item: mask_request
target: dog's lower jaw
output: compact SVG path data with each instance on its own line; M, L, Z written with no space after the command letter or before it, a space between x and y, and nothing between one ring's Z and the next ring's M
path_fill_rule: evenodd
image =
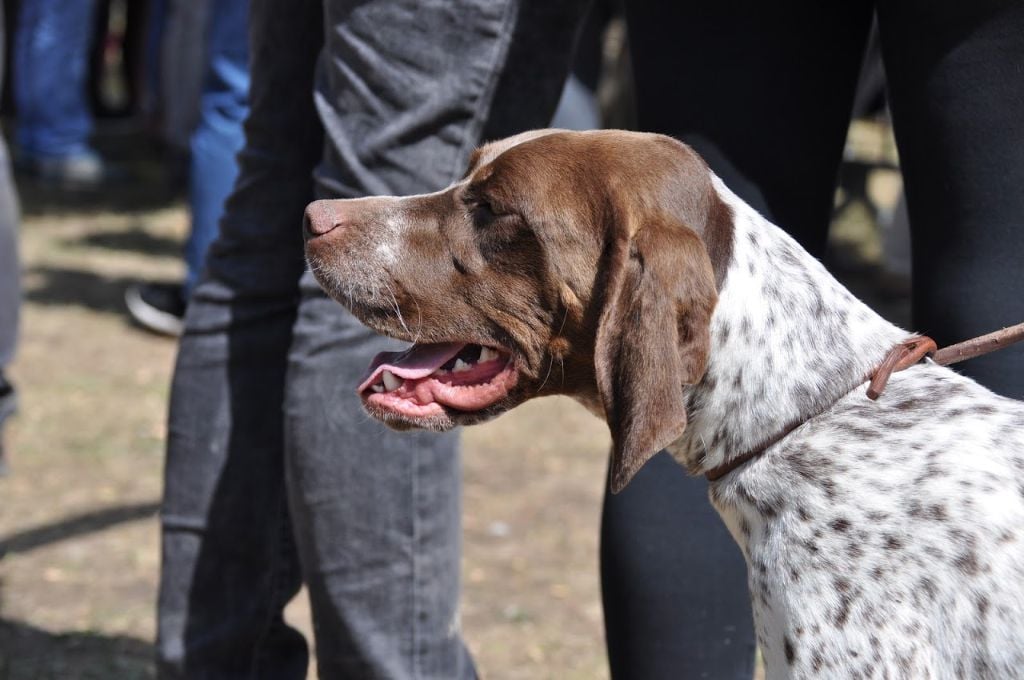
M487 407L478 411L459 411L445 407L444 413L418 418L412 418L364 401L363 407L367 414L395 431L423 430L437 432L446 432L456 428L484 423L494 419L515 407L519 402L506 403L500 402Z
M457 426L453 419L445 413L434 416L415 419L396 413L372 404L363 403L363 407L367 414L392 429L398 431L406 431L419 429L435 432L446 432L453 429Z

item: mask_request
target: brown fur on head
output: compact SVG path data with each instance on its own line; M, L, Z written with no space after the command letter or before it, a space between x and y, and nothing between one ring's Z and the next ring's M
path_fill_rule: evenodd
M611 478L613 490L620 490L651 455L680 436L685 427L684 388L699 381L708 363L710 318L731 244L731 225L727 209L714 192L707 167L686 145L662 136L614 131L588 132L536 131L480 147L463 180L438 193L413 197L318 201L307 210L307 256L323 288L373 329L390 336L421 343L469 343L492 349L500 359L470 365L482 382L461 384L457 373L446 371L454 359L423 378L427 353L380 359L362 389L368 411L393 425L442 429L483 420L535 396L566 393L606 417L614 442ZM431 359L440 363L460 345L438 344Z

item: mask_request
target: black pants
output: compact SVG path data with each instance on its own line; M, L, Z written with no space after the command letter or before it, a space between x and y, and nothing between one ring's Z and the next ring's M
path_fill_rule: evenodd
M877 9L892 109L913 232L913 329L933 336L941 346L1024 320L1024 2L910 0L879 3ZM671 134L692 144L731 188L793 235L816 256L824 251L836 180L865 43L876 6L874 2L669 2L641 0L627 2L640 129ZM705 654L728 654L727 649L702 650L680 629L678 611L696 607L706 614L708 627L736 625L735 601L706 602L702 593L720 593L710 579L729 579L736 566L719 542L688 530L680 499L702 491L702 483L679 475L660 454L619 497L609 497L603 530L603 581L610 659L615 678L674 678ZM961 369L999 393L1024 399L1024 345L963 364ZM740 629L731 640L746 642L749 631Z
M766 206L769 217L819 257L824 249L836 178L872 11L877 11L895 130L904 177L913 238L913 329L933 336L940 346L1024 321L1024 2L992 0L975 2L908 0L828 3L784 2L661 3L652 1L627 2L633 43L641 129L669 133L715 149L707 154L723 179L752 204ZM1024 399L1024 345L964 364L962 370L1001 394Z

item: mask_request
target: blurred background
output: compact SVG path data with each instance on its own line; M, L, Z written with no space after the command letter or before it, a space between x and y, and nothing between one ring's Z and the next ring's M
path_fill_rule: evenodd
M5 0L7 68L3 100L3 128L12 157L21 212L19 240L23 302L18 355L4 372L19 391L18 414L3 426L4 475L0 479L0 679L152 678L155 594L159 556L157 512L160 496L168 383L174 355L175 301L189 275L184 250L196 217L189 186L190 140L197 124L202 56L185 50L166 54L168 0L100 0L84 25L37 24L36 30L52 37L48 62L35 61L35 69L83 69L86 119L80 144L65 156L36 152L21 131L33 115L30 102L22 110L16 78L34 78L33 69L19 69L14 51L34 36L18 35L28 0ZM607 678L598 580L597 541L608 445L605 425L565 399L530 403L495 422L465 432L464 574L463 629L483 676L501 678ZM907 236L898 164L888 122L880 66L870 50L836 200L828 266L890 319L906 325L909 312ZM592 29L594 50L581 58L574 85L608 128L631 126L628 46L623 22L614 11ZM134 299L168 313L169 327L154 327L130 308ZM291 621L309 633L308 608L301 594L288 610ZM77 29L83 36L77 57L60 53L74 41L58 32ZM42 77L33 96L53 103ZM558 436L522 436L555 431Z

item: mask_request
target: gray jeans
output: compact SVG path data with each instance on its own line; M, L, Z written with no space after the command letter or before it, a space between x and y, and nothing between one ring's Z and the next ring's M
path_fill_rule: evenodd
M19 310L21 295L17 237L18 217L18 203L11 174L9 158L4 139L0 135L0 429L7 417L13 413L15 400L14 391L4 380L4 368L13 358L17 339ZM3 10L0 6L0 90L2 90L4 66L3 59L5 53L4 36L5 31Z
M304 267L300 221L305 203L316 197L415 193L439 189L462 174L469 152L481 141L548 124L566 76L584 2L464 0L379 0L371 2L289 2L254 0L251 6L252 103L238 179L190 306L173 381L162 526L163 556L159 601L158 650L162 677L215 678L233 677L304 678L307 664L306 643L282 620L281 610L303 582L309 587L317 639L318 670L323 678L462 678L476 675L456 626L460 549L460 476L456 436L392 432L365 417L351 387L374 354L392 343L371 333L321 292ZM718 532L691 551L717 573L729 573L725 609L749 632L746 602L742 561L715 517L707 512L694 528L711 527ZM750 669L752 635L727 631L734 645L708 667ZM707 618L708 606L697 604L692 641L723 635ZM681 529L693 515L682 506L657 514ZM689 601L664 603L676 620L687 620ZM730 550L732 570L721 568L716 549ZM676 666L668 677L702 677ZM713 672L708 677L742 677L743 673ZM707 507L701 490L690 495Z
M519 12L514 2L326 2L284 2L257 0L251 6L252 109L237 183L189 310L173 381L162 524L163 559L159 599L158 653L163 676L303 678L307 664L305 642L282 621L281 608L305 580L311 595L320 675L333 678L457 678L475 675L456 626L460 549L460 478L456 435L397 434L367 419L352 391L353 380L388 342L372 334L323 294L304 268L300 228L303 208L315 196L355 196L375 193L404 194L439 189L458 176L489 123L496 135L511 133L488 115L500 90L515 85L502 78ZM528 83L533 99L507 118L521 127L542 126L549 120L567 70L571 44L562 44L564 53ZM578 7L566 4L561 10L529 10L549 16L551 29L575 24Z

